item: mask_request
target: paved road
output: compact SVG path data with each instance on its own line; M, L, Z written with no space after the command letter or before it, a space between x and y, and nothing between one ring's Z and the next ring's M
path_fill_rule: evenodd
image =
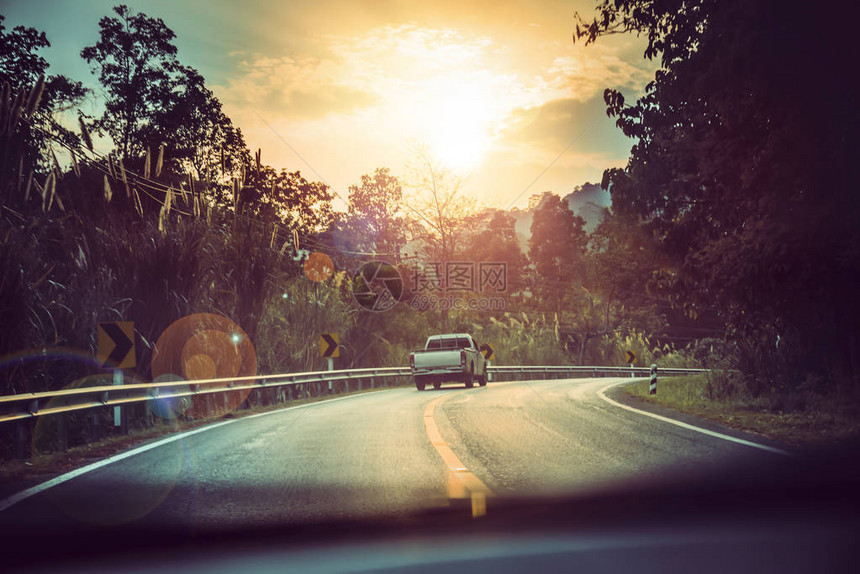
M96 523L186 524L195 527L319 521L360 516L395 515L449 504L449 496L467 496L477 490L490 496L578 490L668 470L675 472L721 462L737 456L771 457L775 455L682 428L620 409L597 396L612 379L573 379L569 380L498 383L468 391L456 386L428 392L398 389L356 395L229 422L149 450L82 475L22 501L0 513L0 523Z

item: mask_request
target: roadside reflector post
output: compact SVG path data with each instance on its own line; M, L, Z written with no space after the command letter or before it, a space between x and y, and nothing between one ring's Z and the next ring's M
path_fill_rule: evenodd
M492 381L491 374L488 370L492 365L492 361L491 360L487 360L485 364L485 379L488 383Z
M121 428L121 432L124 432L128 429L124 428L123 406L114 406L114 427L118 427ZM113 370L113 386L120 386L124 384L124 375L121 369L118 368Z
M657 374L658 368L656 364L652 364L650 368L650 386L649 395L656 395L657 391Z
M334 358L330 356L328 358L327 356L327 361L328 371L333 371L334 369ZM333 383L331 379L328 382L328 388L329 394L333 394Z

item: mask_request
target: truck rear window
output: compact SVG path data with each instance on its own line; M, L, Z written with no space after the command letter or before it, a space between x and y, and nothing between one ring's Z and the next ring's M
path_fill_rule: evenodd
M468 338L445 338L443 339L433 339L429 340L426 347L428 350L439 349L451 349L472 348Z

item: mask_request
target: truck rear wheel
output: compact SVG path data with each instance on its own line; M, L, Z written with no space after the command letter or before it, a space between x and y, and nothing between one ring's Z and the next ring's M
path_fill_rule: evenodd
M466 389L467 388L472 388L474 385L474 366L472 366L468 375L466 375L465 382Z
M426 386L424 380L416 376L414 379L415 385L418 391L424 391Z
M437 381L439 380L433 382L433 386L435 390L439 390L441 387L441 381Z

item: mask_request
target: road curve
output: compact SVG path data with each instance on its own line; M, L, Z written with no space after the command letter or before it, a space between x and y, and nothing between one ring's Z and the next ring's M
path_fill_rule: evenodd
M452 471L466 477L463 484L477 486L490 495L568 492L668 471L697 469L740 456L766 457L775 455L626 411L601 398L598 392L614 381L607 379L567 379L563 380L496 383L483 388L446 387L439 391L418 392L413 389L397 389L361 394L239 419L172 441L86 473L21 500L0 513L0 524L171 524L196 528L315 522L343 518L400 515L449 504L449 496L462 496L452 485Z

